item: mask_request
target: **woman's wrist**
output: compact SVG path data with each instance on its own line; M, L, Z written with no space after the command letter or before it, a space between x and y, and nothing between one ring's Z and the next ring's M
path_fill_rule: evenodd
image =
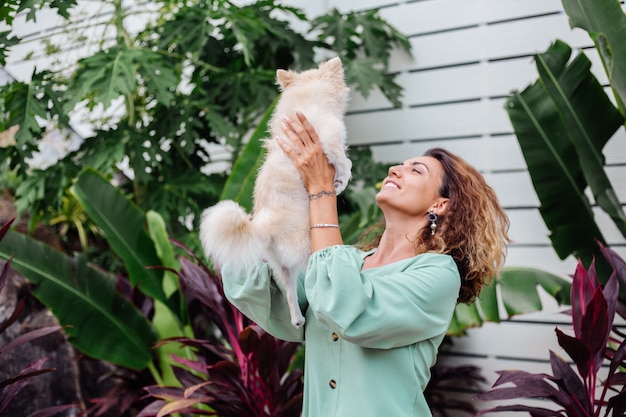
M332 190L322 190L317 192L309 193L308 195L309 201L317 200L326 197L333 197L337 196L333 188Z

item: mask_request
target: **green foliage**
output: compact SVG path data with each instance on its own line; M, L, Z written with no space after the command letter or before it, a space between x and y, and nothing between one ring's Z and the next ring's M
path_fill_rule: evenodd
M594 41L610 80L618 107L613 104L598 81L590 70L591 65L583 51L570 61L571 47L558 40L544 53L535 55L539 79L520 93L516 91L505 104L527 164L535 190L541 203L540 212L551 233L552 246L562 259L572 255L582 259L587 266L595 258L601 277L610 272L597 243L606 243L595 221L592 206L594 202L611 217L619 231L626 237L626 216L604 169L605 161L602 149L624 122L624 89L626 53L622 40L626 29L626 17L618 0L604 0L596 2L586 2L563 0L563 6L570 19L571 26L586 29ZM588 188L594 196L593 203L585 193Z
M408 52L408 40L372 11L341 14L335 10L311 23L299 9L282 5L274 0L263 0L240 6L228 0L211 0L173 5L165 1L158 12L153 11L154 23L135 36L126 32L123 25L128 13L109 0L101 0L113 9L109 26L117 31L97 52L78 61L70 78L59 72L35 72L30 83L14 82L0 90L0 105L8 116L0 122L2 129L19 125L15 146L0 149L0 158L9 159L24 181L31 175L27 162L45 134L44 124L53 121L61 127L67 126L69 113L80 108L88 109L93 135L84 139L80 148L57 163L67 168L57 170L53 181L45 177L53 168L47 168L16 195L19 211L29 210L34 217L48 222L52 211L62 209L61 197L82 169L93 167L109 178L116 178L123 193L143 210L156 210L166 219L168 230L178 236L196 228L200 211L228 193L221 188L235 186L237 181L225 183L224 172L207 173L206 164L225 162L226 167L240 156L249 137L278 94L275 79L276 68L307 69L316 65L315 55L340 55L344 63L348 80L365 96L372 88L380 88L394 104L399 105L400 89L386 70L391 49L398 46ZM30 1L15 2L4 18L8 24L18 10L35 10ZM60 4L44 1L36 5L56 7L63 16L74 3ZM215 154L207 150L212 146L222 148L228 160L215 160ZM0 44L0 53L5 53L12 44ZM121 161L126 161L130 170L120 170ZM305 27L303 33L293 28L298 25Z
M505 311L508 319L513 316L542 310L543 307L539 296L538 287L542 288L557 301L560 305L569 304L570 296L570 285L569 281L548 272L532 268L506 267L500 271L500 275L489 285L483 288L479 297L476 302L470 305L464 304L458 304L448 330L448 335L463 335L468 328L479 327L486 321L495 322L500 322L502 318L500 312ZM498 298L498 287L500 294Z
M603 146L624 121L606 95L602 87L591 73L589 60L581 54L569 64L571 49L563 42L556 42L545 53L536 56L541 79L520 93L515 93L507 102L506 107L527 163L533 184L541 202L540 211L551 233L550 238L557 253L562 259L572 254L584 258L587 264L598 250L594 239L604 240L595 222L591 204L584 192L590 181L599 204L619 218L620 208L612 188L603 170L604 159L601 152Z
M166 298L162 284L163 272L155 269L146 269L146 267L160 265L161 263L153 243L145 229L144 214L135 206L129 203L122 194L97 173L91 170L87 170L81 174L76 182L71 188L72 194L82 205L89 216L102 230L114 252L124 260L132 284L137 286L146 294L157 300L166 303Z
M0 243L0 256L5 259L13 256L12 267L25 276L34 284L33 294L49 308L64 327L70 342L80 350L91 356L134 369L144 369L151 360L151 346L156 340L152 328L140 312L116 291L116 279L114 275L105 272L87 263L85 256L79 254L72 258L62 254L42 243L22 234L9 231Z
M4 31L0 33L0 65L6 65L6 55L5 50L19 43L19 39L14 36L10 36L10 31ZM0 12L0 16L1 14L3 12Z
M397 84L387 74L388 69L387 65L390 55L390 45L397 46L409 54L411 49L407 38L386 22L379 16L377 10L350 13L345 15L341 14L337 9L332 9L328 14L316 18L312 24L312 32L320 32L318 38L321 42L328 43L333 42L335 51L347 61L346 70L348 84L354 84L359 92L366 98L373 88L379 87L384 95L397 107L401 107L401 87ZM360 53L365 53L365 59L356 59Z
M562 0L563 6L568 16L572 28L577 27L587 31L592 39L599 54L618 103L618 107L623 115L625 114L624 104L626 100L626 44L623 40L626 36L626 15L622 8L621 2L617 0L598 0L594 1Z

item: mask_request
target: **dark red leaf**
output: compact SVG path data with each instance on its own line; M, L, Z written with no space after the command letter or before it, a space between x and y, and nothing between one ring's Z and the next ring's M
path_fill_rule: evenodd
M497 412L512 411L516 411L527 412L534 416L551 417L566 417L566 414L559 410L556 411L544 408L527 406L523 405L508 405L504 406L499 406L488 409L481 410L475 415L477 416L489 413Z
M207 308L207 313L223 334L228 335L229 320L226 314L226 302L221 285L218 279L209 274L207 270L201 268L201 267L185 258L180 257L181 268L180 279L186 287L190 290L194 297L204 304Z
M604 286L603 291L603 295L607 304L608 326L610 330L613 326L613 323L616 311L619 298L619 284L616 273L614 271Z
M600 287L595 292L593 297L590 301L583 317L582 330L580 340L589 347L592 360L592 366L591 371L595 374L600 368L604 358L604 352L611 328L609 325L609 320L606 301Z
M72 409L76 409L79 407L73 403L68 405L61 405L49 407L34 412L28 415L28 417L47 417L56 415L61 412Z
M580 374L583 379L587 377L590 373L592 361L591 353L587 345L578 339L565 334L557 328L555 328L559 345L563 348L572 359L576 365Z
M142 388L152 396L164 400L172 400L184 398L184 392L180 388L172 387L166 387L158 385L154 385L150 386L146 386Z
M600 242L598 241L599 248L607 261L613 268L620 283L622 287L626 288L626 261L618 254L610 248L605 246Z
M10 265L12 260L11 256L4 264L2 268L2 271L0 271L0 291L2 291L6 284L6 282L8 278L8 273L10 269Z
M626 340L623 340L619 346L616 350L611 360L609 371L609 378L614 374L619 367L623 365L623 362L626 358Z
M136 417L154 417L157 415L161 408L167 404L167 402L163 400L157 400L145 406L139 413L138 413Z
M262 334L258 326L248 326L240 332L238 340L240 347L243 353L247 355L256 350L261 338Z
M607 416L611 410L613 411L612 415L617 417L618 416L622 416L626 415L626 391L622 390L623 391L608 400Z
M558 382L557 382L567 393L573 400L572 403L572 407L576 407L576 404L580 404L581 411L589 415L593 415L593 398L588 398L584 384L580 377L574 372L568 363L552 351L550 351L550 362L553 374L556 379L562 381L562 385Z
M0 416L4 412L11 402L20 391L30 383L30 379L41 374L53 371L55 370L51 368L42 369L43 364L47 361L47 358L42 358L28 365L16 376L11 377L4 380L0 381Z
M0 346L0 354L10 349L28 342L35 339L42 337L55 332L61 329L63 327L56 325L58 326L53 326L45 327L35 330L29 332L20 336L15 339L10 343L4 346Z
M19 299L13 312L9 318L5 322L0 325L0 334L4 333L5 330L19 318L20 318L24 311L25 307L25 298L23 297Z
M617 314L619 314L622 318L626 319L626 304L623 300L619 299L618 300L616 310Z
M581 260L579 258L573 279L570 294L572 310L572 323L576 337L581 337L581 332L582 320L589 301L592 297L596 288L600 286L596 281L589 276L588 272L584 267ZM592 266L589 268L593 268L594 263L592 260Z
M0 226L0 240L2 240L7 232L10 228L11 224L14 222L15 218L12 218L6 222L1 228Z
M547 398L554 399L557 390L545 381L543 381L543 386L529 385L522 385L514 387L505 387L492 390L482 393L476 395L471 398L473 400L483 401L506 400L522 398Z

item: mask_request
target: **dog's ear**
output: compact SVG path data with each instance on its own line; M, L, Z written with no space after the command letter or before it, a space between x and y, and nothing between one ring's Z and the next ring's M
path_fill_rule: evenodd
M319 69L329 74L336 75L342 77L344 73L341 60L338 56L320 64Z
M280 69L278 69L276 73L277 78L277 82L283 91L288 85L292 83L294 79L296 74L294 72L286 70Z

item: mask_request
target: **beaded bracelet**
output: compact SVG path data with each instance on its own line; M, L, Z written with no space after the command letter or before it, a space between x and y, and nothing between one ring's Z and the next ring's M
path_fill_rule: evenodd
M318 228L339 228L339 225L337 224L319 223L321 224L315 224L310 227L311 229Z
M313 194L309 194L309 201L312 201L321 198L325 196L334 196L336 195L335 191L320 191L319 193Z

